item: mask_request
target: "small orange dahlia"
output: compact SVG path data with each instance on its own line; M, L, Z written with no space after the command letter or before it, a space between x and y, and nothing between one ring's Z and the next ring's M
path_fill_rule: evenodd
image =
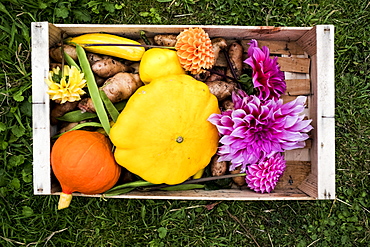
M180 63L184 69L192 74L198 74L204 72L204 69L208 69L212 67L214 63L214 56L213 47L210 39L207 33L203 29L198 27L194 28L190 27L191 28L183 30L177 37L177 41L175 46Z

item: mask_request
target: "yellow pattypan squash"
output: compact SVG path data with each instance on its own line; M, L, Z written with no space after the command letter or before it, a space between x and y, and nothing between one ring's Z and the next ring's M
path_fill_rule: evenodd
M114 155L117 163L149 182L156 184L177 184L183 182L208 165L212 156L216 153L219 137L216 127L207 120L212 113L220 113L216 97L210 93L207 85L187 75L171 75L153 80L150 84L140 87L129 99L126 106L111 129L110 134L111 140L116 147Z
M146 51L145 52L141 60L139 68L139 72L140 78L144 84L150 83L153 79L168 75L185 74L185 70L182 67L179 61L177 54L175 50L160 48L153 48Z

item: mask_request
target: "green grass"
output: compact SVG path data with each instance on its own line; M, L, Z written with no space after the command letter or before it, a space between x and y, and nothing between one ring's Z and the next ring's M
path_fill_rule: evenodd
M95 0L68 1L48 0L44 1L16 0L0 0L0 67L0 227L0 246L204 246L366 246L370 241L370 229L369 225L370 205L369 177L370 173L370 123L370 39L369 16L370 4L365 1L324 0L240 1L181 0L117 1ZM58 197L52 196L34 196L32 188L32 153L30 27L31 21L46 21L57 23L194 24L237 25L308 26L319 24L335 24L336 116L336 171L337 199L333 201L220 202L198 201L98 199L75 197L70 208L60 211L56 209ZM216 203L211 210L205 206Z

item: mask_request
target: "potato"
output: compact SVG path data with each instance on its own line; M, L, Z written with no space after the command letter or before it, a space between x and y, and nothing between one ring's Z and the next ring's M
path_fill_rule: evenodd
M105 55L101 55L93 53L87 53L86 55L88 60L90 64L91 65L92 65L96 62L104 59L112 58L112 57Z
M234 104L232 100L228 99L225 100L221 102L221 107L223 111L232 110L234 110Z
M54 47L49 49L49 54L50 56L55 62L62 63L63 56L61 46L57 46L59 47ZM77 61L78 59L76 51L76 48L73 46L64 44L63 47L63 51L69 55L73 60Z
M215 38L211 40L213 48L215 60L216 62L219 56L220 51L226 48L227 47L227 43L225 39L223 38Z
M93 113L96 112L94 105L91 98L85 98L81 100L78 104L78 108L83 112L89 112Z
M205 83L208 85L210 92L216 96L219 101L221 101L225 99L230 96L235 89L236 88L236 84L232 82L218 81L206 81Z
M57 124L59 120L55 119L64 115L64 114L73 110L77 107L78 103L79 102L68 102L68 101L62 104L56 103L53 105L50 115L52 124Z
M245 177L246 176L237 176L239 177L234 177L232 178L234 183L238 186L240 187L246 184ZM241 172L241 170L239 169L237 169L230 172L232 174L237 174Z
M214 67L212 70L212 71L209 77L207 77L206 81L220 81L224 80L225 76L222 75L225 75L225 70L227 70L223 67Z
M50 63L49 69L51 70L58 67L61 69L62 68L62 64L60 63Z
M105 59L99 60L94 63L91 67L93 72L100 77L104 78L108 78L120 72L124 72L130 70L130 67L118 61L111 58L107 58Z
M176 45L177 39L177 35L169 34L165 35L160 34L155 36L154 37L154 41L157 45L161 46L165 46L174 47Z
M123 72L120 72L115 75L107 80L101 88L106 94L109 99L114 103L119 102L123 100L128 99L139 87L143 85L143 83L140 79L139 74L135 74Z
M228 54L230 59L231 65L235 73L236 78L239 79L240 75L241 77L243 66L243 48L239 43L235 42L233 42L229 47ZM226 75L230 77L234 77L232 71L230 67L228 67L226 73ZM233 81L230 79L228 79L228 81Z
M225 174L228 168L228 165L226 161L223 161L219 162L218 160L219 156L218 155L214 155L211 160L210 165L211 172L212 176L220 176Z

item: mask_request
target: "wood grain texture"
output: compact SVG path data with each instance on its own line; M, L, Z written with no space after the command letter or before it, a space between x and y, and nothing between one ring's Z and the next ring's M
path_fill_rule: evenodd
M210 26L201 26L212 37L224 37L230 42L241 39L244 45L252 39L258 40L260 45L268 46L272 55L279 55L278 61L287 81L287 95L283 96L284 103L295 99L299 95L308 95L307 106L305 112L313 121L314 130L310 139L306 141L306 147L298 150L287 151L285 155L288 163L288 167L275 191L269 194L259 194L245 188L239 189L212 191L197 190L191 191L179 191L133 192L114 198L202 200L296 200L329 199L335 198L334 102L334 62L333 27L329 25L302 28L276 27ZM54 182L52 187L50 172L50 137L55 128L49 124L50 106L44 80L48 73L48 50L49 46L59 42L62 34L72 36L94 32L107 32L132 38L139 38L139 30L145 30L149 38L157 34L178 33L187 28L196 26L180 25L112 25L90 24L51 24L46 22L32 23L32 73L33 93L34 167L34 194L52 194L59 189L58 184ZM221 63L226 67L226 61L221 59ZM78 196L88 196L78 193L74 194ZM92 195L97 198L103 195Z
M159 191L143 192L133 191L129 193L116 196L106 197L109 198L132 199L154 199L177 200L214 200L233 201L237 200L241 201L256 200L312 200L312 198L298 189L280 190L275 190L274 192L261 194L246 188L242 189L226 189L214 191L199 190L177 191ZM99 194L95 195L86 195L79 193L73 193L73 196L96 197L103 197ZM53 193L53 195L58 195L61 193Z
M32 64L32 112L33 144L33 176L34 194L51 194L51 183L50 175L51 171L50 164L50 114L49 97L46 92L48 88L44 80L48 77L49 67L49 27L47 22L37 22L31 24L31 40L32 52L31 56Z
M278 60L278 62L282 71L290 72L303 73L305 74L310 72L310 59L308 58L288 57L279 57Z
M307 95L311 94L311 84L309 79L290 79L286 80L286 95L292 96Z
M296 55L304 55L305 53L303 49L295 42L291 41L270 40L257 40L258 44L258 45L261 49L264 45L265 46L269 48L270 54L275 55L289 55L287 56ZM246 50L247 51L249 47L250 40L241 40L241 43L245 51Z
M279 180L275 188L276 190L285 189L297 189L306 178L310 172L311 170L311 164L310 162L302 161L301 162L295 161L287 161L286 164L286 169L283 175Z
M223 37L227 39L241 40L244 39L248 40L252 39L263 40L272 40L293 41L297 40L308 31L312 29L311 27L283 27L261 26L230 26L222 25L224 26L208 25L134 25L136 24L128 25L121 25L85 24L55 24L55 26L60 28L65 31L67 35L74 36L84 33L102 32L102 31L133 38L139 38L139 30L145 31L148 37L153 37L157 34L176 34L190 27L201 27L208 33L210 37Z

